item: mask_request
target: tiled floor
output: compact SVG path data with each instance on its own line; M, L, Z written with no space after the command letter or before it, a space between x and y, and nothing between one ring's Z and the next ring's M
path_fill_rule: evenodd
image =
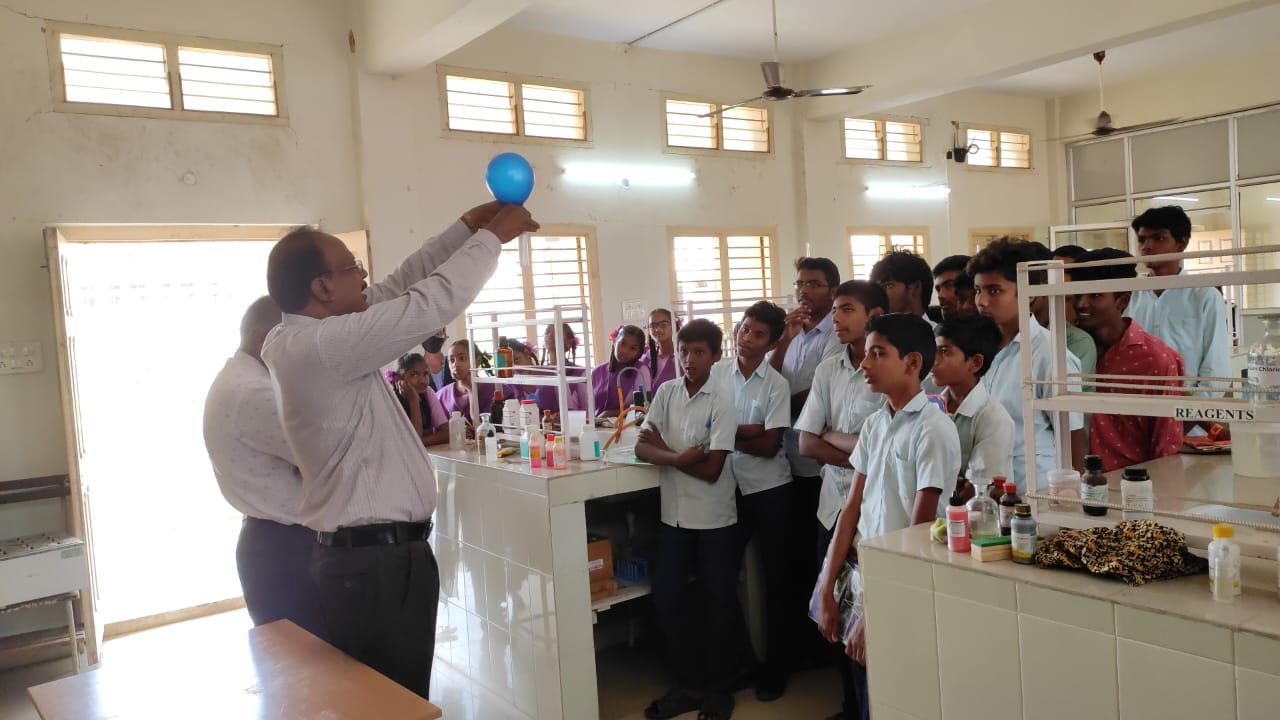
M116 638L107 643L104 662L153 662L158 653L180 660L186 653L217 646L218 637L247 630L251 625L246 612L241 610ZM649 653L613 649L599 656L599 675L602 720L640 720L645 706L667 689L661 663ZM739 692L734 717L740 720L771 720L775 718L824 718L837 709L840 689L833 669L805 672L794 677L784 699L767 704L756 701L751 691ZM474 684L446 664L437 661L433 671L431 696L447 720L517 720L520 716L502 700ZM69 660L60 660L0 672L0 718L7 720L40 720L27 696L26 687L70 675ZM216 667L216 658L203 658L209 667Z

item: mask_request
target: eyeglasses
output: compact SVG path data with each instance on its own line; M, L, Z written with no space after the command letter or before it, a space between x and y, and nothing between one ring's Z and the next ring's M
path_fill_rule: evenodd
M650 322L648 326L651 329L667 329L671 327L671 322L669 321Z
M318 274L316 277L321 277L327 275L331 275L339 273L345 273L353 271L364 271L365 269L363 262L359 259L355 259L352 265L336 270L326 270Z
M801 281L794 281L794 286L796 290L805 289L813 290L821 288L830 287L830 285L822 282L813 280Z

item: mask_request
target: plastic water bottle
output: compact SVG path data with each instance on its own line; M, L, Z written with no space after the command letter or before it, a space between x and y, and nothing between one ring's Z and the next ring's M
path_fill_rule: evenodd
M460 411L454 410L448 422L449 440L449 446L451 450L459 450L465 448L465 422L461 416Z

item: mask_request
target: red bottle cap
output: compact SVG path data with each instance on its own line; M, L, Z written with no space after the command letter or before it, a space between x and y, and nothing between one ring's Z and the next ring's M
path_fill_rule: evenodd
M1016 494L1016 483L1008 483L1006 482L1003 487L1006 494L1010 494L1012 495Z

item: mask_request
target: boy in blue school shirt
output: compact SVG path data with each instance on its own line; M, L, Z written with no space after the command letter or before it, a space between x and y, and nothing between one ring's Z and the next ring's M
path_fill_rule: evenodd
M976 304L980 315L991 318L1001 330L1001 344L982 380L989 393L1004 406L1015 425L1013 452L1013 476L1019 494L1024 494L1028 486L1026 475L1028 453L1035 459L1037 488L1048 487L1048 473L1057 467L1055 436L1056 413L1040 410L1033 412L1035 447L1024 448L1024 421L1022 353L1030 348L1033 379L1051 380L1050 331L1032 319L1029 325L1030 337L1025 339L1020 333L1017 286L1017 263L1052 259L1052 253L1039 242L1026 242L1004 237L991 242L971 259L967 270L974 279ZM1086 447L1082 413L1069 413L1070 467L1081 470ZM1079 358L1068 351L1066 358L1068 373L1081 373ZM1039 270L1029 273L1030 284L1043 284L1048 281L1046 271ZM1035 392L1039 398L1049 397L1051 390L1047 385L1037 385Z
M870 389L885 395L888 404L867 419L849 461L855 471L852 489L841 512L820 577L817 623L829 641L845 643L847 653L854 661L855 678L860 687L862 719L867 718L865 631L867 619L864 612L846 637L838 631L840 612L833 595L840 568L850 556L856 557L855 534L864 540L913 525L934 522L940 497L952 493L960 465L960 443L954 425L923 393L920 382L930 372L936 352L932 327L922 318L913 314L895 313L871 318L867 324L866 353L861 366ZM848 711L836 717L849 717Z
M956 425L961 449L961 463L958 483L963 481L971 464L977 462L986 477L1009 476L1011 472L1014 432L1014 422L1005 409L986 389L981 382L998 350L1002 337L999 329L989 317L977 317L945 319L935 327L936 351L932 372L935 383L941 387L946 412ZM967 501L977 491L985 491L986 487L975 489L966 485L961 494Z
M677 353L684 377L661 385L651 403L635 449L638 458L662 467L660 478L661 524L652 586L658 617L665 636L676 686L646 708L646 719L670 718L697 709L708 720L729 720L735 702L728 688L742 661L733 650L742 646L734 634L741 623L736 591L741 558L733 473L726 471L726 457L734 450L739 418L732 395L710 378L711 368L721 357L722 330L706 319L695 319L677 334ZM698 582L691 587L688 578L695 574Z
M738 417L735 451L729 456L728 468L737 487L738 516L743 551L753 538L762 565L766 633L763 660L755 678L756 697L767 702L780 698L786 688L788 651L794 638L795 614L788 614L791 565L787 549L793 486L790 465L782 449L784 432L790 425L790 386L786 379L766 361L766 354L774 348L784 329L786 311L771 302L760 301L747 308L736 328L734 345L736 357L723 358L712 368L712 380L722 385L735 401Z

